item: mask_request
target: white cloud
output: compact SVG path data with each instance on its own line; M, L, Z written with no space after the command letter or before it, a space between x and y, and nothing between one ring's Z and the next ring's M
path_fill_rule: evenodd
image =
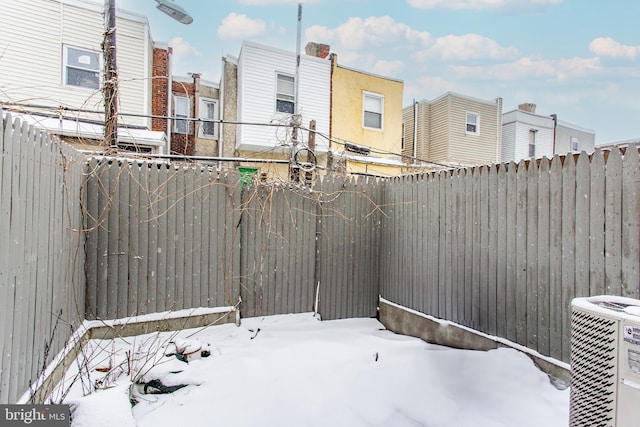
M589 48L591 52L598 56L603 57L625 58L630 59L635 59L640 53L640 46L634 46L624 45L610 38L605 38L601 37L595 39L590 43Z
M181 37L175 37L170 40L170 45L172 48L174 61L181 61L189 58L196 57L201 57L202 55L197 49L192 46L185 40Z
M467 78L482 79L509 80L520 80L529 78L552 79L562 82L575 78L583 77L591 73L595 73L601 70L598 58L575 58L556 60L534 60L530 58L522 58L510 63L506 63L489 66L456 66L452 67L459 76Z
M244 5L252 5L265 6L272 5L297 4L301 2L305 4L317 3L320 0L303 0L305 1L299 0L238 0L238 3Z
M384 76L392 76L396 75L405 68L405 62L398 60L387 61L389 60L377 60L372 69L373 73Z
M242 39L254 37L262 35L266 33L267 25L264 21L257 19L252 19L243 14L230 13L228 16L223 19L221 24L217 30L218 35L222 40L237 39Z
M448 9L471 9L475 10L525 6L525 7L538 6L545 6L562 3L563 0L407 0L409 5L416 8L425 9L445 8Z
M414 59L418 61L424 61L431 56L439 57L443 60L462 60L483 58L484 59L497 59L512 58L518 54L517 49L512 47L501 47L495 40L475 34L467 34L462 36L452 35L437 38L433 46L425 50L420 51L414 54Z
M443 77L433 76L424 76L417 79L424 94L426 92L435 96L439 96L444 93L448 92L452 92L459 91L460 85Z
M344 23L333 29L322 26L313 26L307 29L305 34L307 40L328 43L336 42L343 48L354 50L361 49L367 46L377 47L394 44L399 41L403 41L425 45L430 41L429 33L414 30L406 24L399 22L388 16L370 17L365 19L354 17L350 18Z

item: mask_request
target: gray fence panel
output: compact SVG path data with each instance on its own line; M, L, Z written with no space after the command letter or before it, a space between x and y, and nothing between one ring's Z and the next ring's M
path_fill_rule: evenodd
M227 231L235 229L239 199L233 199L233 193L239 191L235 181L228 180L207 169L188 167L184 168L151 162L105 161L91 162L96 172L88 181L89 188L98 194L90 196L88 206L97 207L98 213L91 213L92 221L87 221L88 263L87 317L112 318L202 306L217 306L234 304L238 301L228 284L237 279L238 272L234 262L228 262L228 256L238 256L233 236L227 237ZM213 261L209 254L212 245L216 257ZM232 226L228 221L236 221Z
M382 260L383 269L381 288L383 297L426 313L456 321L490 334L496 334L556 358L568 361L570 342L570 301L575 297L606 293L637 297L639 248L638 151L632 148L623 158L619 152L574 155L508 165L478 167L467 171L467 182L460 182L459 173L435 172L418 181L409 178L392 180L385 189L385 209ZM414 263L428 266L417 276ZM407 190L415 182L424 189ZM422 276L423 289L416 288ZM462 281L462 290L456 287L456 281ZM457 308L462 297L465 304Z
M83 173L83 160L57 140L8 115L3 115L0 130L0 234L6 237L0 241L0 317L3 327L0 333L0 403L14 402L27 390L28 386L61 349L72 331L84 317L84 254L80 250L84 245L81 229L81 185Z

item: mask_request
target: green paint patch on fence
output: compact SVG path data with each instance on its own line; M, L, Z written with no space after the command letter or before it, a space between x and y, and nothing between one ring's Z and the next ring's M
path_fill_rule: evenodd
M240 174L240 181L242 187L246 186L250 186L254 181L258 173L258 169L251 167L238 167L238 171Z

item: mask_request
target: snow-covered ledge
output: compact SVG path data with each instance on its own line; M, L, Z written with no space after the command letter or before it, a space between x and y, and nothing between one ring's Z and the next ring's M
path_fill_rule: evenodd
M531 359L536 366L548 375L556 387L561 388L568 387L570 382L570 366L564 362L542 355L535 351L505 339L489 335L453 322L437 318L411 309L392 302L380 297L378 316L379 320L388 330L401 334L416 337L430 343L463 349L488 351L500 347L509 347L524 353Z
M177 311L169 311L111 320L85 320L70 338L64 348L56 356L39 377L16 403L22 404L29 403L43 403L63 377L68 368L73 364L85 345L91 339L112 339L118 337L134 336L157 332L175 331L184 329L201 328L223 323L239 323L240 312L233 306L227 307L203 308L186 309Z

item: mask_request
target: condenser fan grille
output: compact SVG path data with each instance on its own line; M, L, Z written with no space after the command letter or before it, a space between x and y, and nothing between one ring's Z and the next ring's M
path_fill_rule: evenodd
M595 316L590 314L574 310L572 314L571 349L571 390L570 427L579 427L610 426L614 424L615 410L615 396L617 381L617 370L616 361L617 349L615 345L617 334L617 321Z

